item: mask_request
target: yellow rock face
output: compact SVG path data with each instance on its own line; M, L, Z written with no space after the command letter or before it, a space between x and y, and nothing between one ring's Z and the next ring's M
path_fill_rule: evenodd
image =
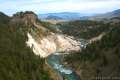
M79 42L76 41L67 36L62 35L58 34L52 34L43 38L44 39L40 39L38 43L33 37L32 37L30 33L26 34L28 35L28 41L26 42L29 47L33 49L33 51L36 55L40 55L42 57L46 57L51 54L56 52L60 52L63 51L61 52L74 51L79 51L80 49Z

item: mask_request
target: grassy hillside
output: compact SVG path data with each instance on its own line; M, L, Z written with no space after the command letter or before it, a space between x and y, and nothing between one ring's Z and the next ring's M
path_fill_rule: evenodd
M27 30L27 26L25 26L21 24L13 25L10 23L9 22L10 18L7 16L2 14L2 16L0 13L0 80L51 80L48 73L44 70L45 60L40 58L39 56L35 56L31 50L27 47L26 46L25 42L27 39L26 34Z
M88 47L81 52L82 53L72 54L65 57L65 61L67 62L69 66L76 70L80 75L82 79L83 80L104 80L108 79L109 80L114 80L111 78L115 78L119 80L120 78L120 61L119 63L120 59L120 35L119 37L120 31L120 23L115 25L109 26L113 28L102 38L102 40L95 42L87 46Z

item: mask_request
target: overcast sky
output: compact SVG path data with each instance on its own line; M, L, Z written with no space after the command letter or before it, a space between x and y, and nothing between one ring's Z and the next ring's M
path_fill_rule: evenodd
M13 15L12 14L17 12L20 11L33 11L38 14L41 13L39 14L44 13L48 13L63 12L73 12L88 13L88 14L95 13L103 13L118 9L120 9L120 0L0 0L0 11L1 11L9 15Z

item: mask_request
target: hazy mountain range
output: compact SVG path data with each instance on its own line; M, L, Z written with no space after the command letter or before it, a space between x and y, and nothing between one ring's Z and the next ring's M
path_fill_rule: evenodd
M38 15L40 19L54 19L57 20L55 19L59 20L57 19L64 20L75 20L81 18L79 17L87 16L87 14L84 14L72 12L63 12L59 13L54 13L40 14Z
M120 9L119 9L117 10L116 10L102 14L96 14L92 15L79 13L69 12L54 13L40 14L38 15L40 19L47 20L99 20L108 19L116 17L120 17Z
M83 18L84 19L95 20L99 20L110 19L114 18L118 17L116 18L120 17L120 9L116 10L114 10L114 11L103 14L100 14L96 15Z

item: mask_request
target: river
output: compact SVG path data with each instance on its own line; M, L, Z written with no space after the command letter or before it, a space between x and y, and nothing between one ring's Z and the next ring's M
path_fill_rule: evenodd
M75 72L70 69L66 68L61 62L62 56L64 55L60 55L57 53L55 53L47 57L47 63L58 73L63 77L63 80L80 80L80 78ZM62 53L61 52L61 54L62 54Z
M47 57L47 63L58 73L62 76L63 80L81 80L79 76L75 73L76 72L66 67L62 64L62 61L61 61L64 55L63 53L53 53L55 54L51 54L51 55ZM88 43L86 40L82 39L80 39L80 47L82 48L86 48L86 47Z

